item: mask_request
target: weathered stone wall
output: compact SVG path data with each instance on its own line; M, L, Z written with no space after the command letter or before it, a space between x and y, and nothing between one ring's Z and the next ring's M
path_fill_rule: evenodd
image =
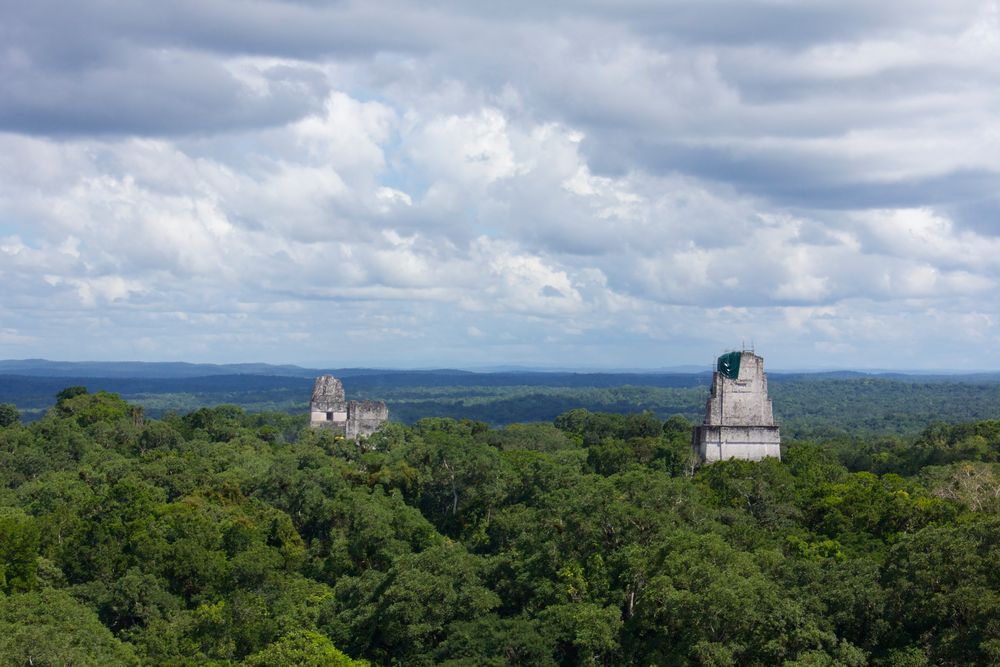
M367 401L352 401L348 403L348 417L346 427L346 438L367 437L373 433L388 420L388 410L386 404L382 401L365 400Z
M714 373L711 394L706 406L706 416L703 424L694 430L693 445L701 461L708 462L732 458L756 460L771 456L780 458L780 435L778 426L774 423L772 405L768 396L766 375L763 369L763 359L752 352L743 351L740 356L740 368L736 378L729 378L718 371Z
M316 412L339 411L345 411L345 393L341 381L333 376L326 375L316 378L311 399L311 409Z
M731 379L717 372L714 374L711 395L707 403L705 423L720 425L755 425L768 426L774 423L771 401L768 397L767 379L763 369L763 359L750 352L742 352L741 357L740 370L737 378Z
M780 434L778 426L721 426L701 425L695 429L695 446L697 455L702 462L707 463L728 459L759 460L768 457L780 458Z

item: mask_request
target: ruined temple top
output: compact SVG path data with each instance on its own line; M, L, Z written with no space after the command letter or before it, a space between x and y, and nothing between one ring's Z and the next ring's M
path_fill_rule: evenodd
M324 375L316 379L311 399L311 403L314 410L323 410L332 409L336 406L342 406L345 402L345 394L343 386L340 380L330 375Z
M772 407L768 396L767 379L763 366L763 358L750 351L730 352L719 357L706 412L705 424L714 425L774 426Z
M316 378L310 404L310 426L314 428L322 428L331 430L337 435L356 440L364 439L372 434L388 420L388 408L383 401L368 400L358 401L346 401L344 388L340 380L329 374Z

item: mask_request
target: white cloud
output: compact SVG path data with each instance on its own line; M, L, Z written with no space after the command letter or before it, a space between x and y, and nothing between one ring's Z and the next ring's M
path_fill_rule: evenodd
M71 10L95 29L67 43L57 25L25 5L10 17L30 39L9 45L0 97L0 207L1 343L24 356L163 355L334 363L336 353L361 363L458 365L480 361L668 365L751 338L776 349L793 365L821 353L844 365L960 364L973 357L966 348L996 343L1000 236L994 224L1000 156L996 59L1000 21L996 3L820 3L709 3L686 14L674 6L551 5L414 9L377 2L329 5L257 3L235 15L229 1L159 7L156 20L124 11L112 17L86 1ZM899 349L935 349L923 362ZM350 353L330 344L342 334L351 338ZM231 32L212 32L223 18L232 19Z
M477 190L498 180L514 175L518 169L507 132L506 119L497 109L484 108L475 114L460 116L453 115L433 118L408 130L405 137L410 160L428 177L442 184L446 183L456 188Z
M869 243L875 250L892 256L935 263L941 266L966 268L972 270L988 271L1000 269L1000 237L986 236L967 230L958 229L949 218L929 208L866 211L857 215Z
M15 330L14 329L0 329L0 345L11 345L11 346L28 344L36 341L37 339L32 336L24 335Z

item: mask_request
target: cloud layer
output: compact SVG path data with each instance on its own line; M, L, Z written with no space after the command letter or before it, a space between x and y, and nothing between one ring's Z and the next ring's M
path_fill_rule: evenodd
M708 361L720 350L753 340L774 367L980 368L1000 340L1000 187L1000 11L994 2L826 2L516 3L512 4L288 1L135 3L82 0L74 4L0 2L0 319L0 357L291 361L318 365L469 366L511 363L587 367L653 367Z

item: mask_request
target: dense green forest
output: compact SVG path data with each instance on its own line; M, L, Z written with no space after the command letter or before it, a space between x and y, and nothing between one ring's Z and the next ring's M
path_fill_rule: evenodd
M690 457L690 425L686 417L568 410L550 422L492 427L480 421L433 418L388 425L362 446L304 427L302 417L222 406L152 419L114 394L69 388L43 418L23 425L14 406L0 406L0 665L336 665L377 664L426 665L988 665L1000 660L1000 421L928 425L919 435L787 441L781 461L723 462L696 470Z

